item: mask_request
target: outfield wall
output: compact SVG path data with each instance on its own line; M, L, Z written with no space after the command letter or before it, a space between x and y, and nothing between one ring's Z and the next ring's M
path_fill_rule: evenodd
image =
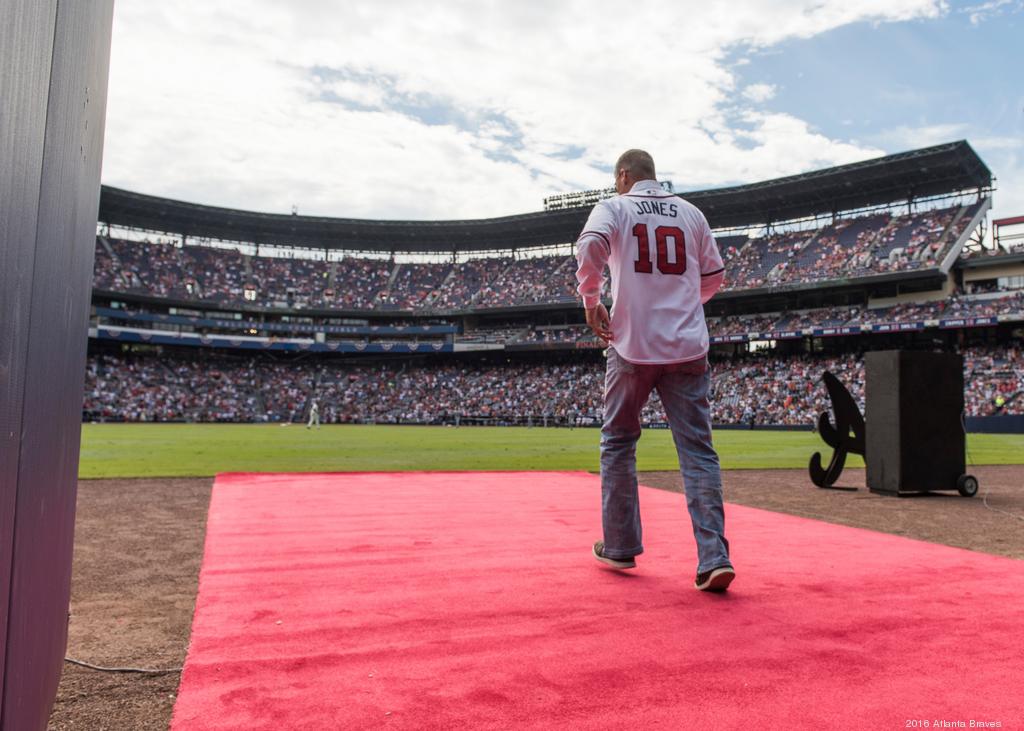
M560 422L552 418L546 420L542 417L531 418L525 417L515 420L468 416L439 422L357 422L362 425L401 426L461 426L562 428L599 428L600 424L595 421L589 421L576 423ZM1024 416L992 416L988 417L969 417L966 421L967 433L1024 434ZM759 424L713 424L713 430L743 431L814 432L816 427L810 425ZM126 422L115 419L96 421L84 417L82 423L116 423L157 424L230 423L260 425L285 422L195 422L180 420L153 422ZM644 425L644 429L668 429L668 423L659 422ZM305 421L288 422L301 425Z
M968 417L965 422L967 432L974 433L1024 434L1024 415L1007 415L1003 416L975 417Z

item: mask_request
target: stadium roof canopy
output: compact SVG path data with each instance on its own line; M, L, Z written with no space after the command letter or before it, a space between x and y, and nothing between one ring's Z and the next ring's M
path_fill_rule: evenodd
M106 186L101 191L99 222L107 224L198 237L269 245L342 250L410 253L506 250L555 245L573 241L581 230L590 209L580 208L540 212L488 219L437 221L393 221L337 218L262 213L208 206L151 196ZM766 224L990 187L992 179L990 170L965 140L855 163L747 185L689 192L680 194L703 210L713 228L733 228Z

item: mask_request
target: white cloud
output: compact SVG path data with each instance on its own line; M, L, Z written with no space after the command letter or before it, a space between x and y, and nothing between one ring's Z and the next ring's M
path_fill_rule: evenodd
M1024 215L1024 156L1020 149L1012 150L1003 150L986 156L986 160L991 165L997 176L997 189L993 196L993 216L997 218Z
M1019 137L1001 136L988 136L984 137L976 137L971 139L971 145L981 152L994 152L1020 150L1024 149L1024 139Z
M972 127L966 123L950 123L948 124L924 125L918 127L902 126L884 130L872 139L879 144L890 150L911 149L965 139L988 166L996 179L992 213L993 218L1024 214L1024 138L1004 135L971 135Z
M931 146L961 139L967 134L969 127L966 123L949 123L943 124L916 126L901 126L884 130L877 135L877 139L888 147L902 149L911 149Z
M1020 0L990 0L979 4L968 6L960 9L960 12L968 14L970 21L973 25L978 25L992 17L998 16L1005 12L1018 12L1024 9L1024 3Z
M757 83L747 86L742 93L743 97L752 102L758 103L762 103L774 97L777 89L774 85L763 83Z
M627 7L611 2L517 3L461 0L424 6L405 0L379 4L314 0L289 3L119 0L116 7L103 181L139 191L256 210L288 211L295 202L302 213L378 218L452 218L503 215L539 209L544 196L569 190L607 186L611 163L625 147L641 146L653 153L664 175L683 187L756 180L882 154L878 147L828 138L793 115L756 111L776 90L760 83L740 89L726 53L739 46L765 47L790 38L805 38L856 21L881 22L933 17L947 11L942 0L738 0L729 3L653 2Z

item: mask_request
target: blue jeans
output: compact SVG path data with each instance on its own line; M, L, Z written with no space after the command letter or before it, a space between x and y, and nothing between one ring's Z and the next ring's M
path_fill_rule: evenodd
M627 558L643 552L635 451L641 432L641 411L651 392L656 388L665 409L678 455L688 507L698 551L698 573L731 564L724 532L724 513L719 460L712 444L709 400L710 375L705 359L687 363L652 365L630 363L608 348L601 448L602 514L604 537L604 555L613 558Z

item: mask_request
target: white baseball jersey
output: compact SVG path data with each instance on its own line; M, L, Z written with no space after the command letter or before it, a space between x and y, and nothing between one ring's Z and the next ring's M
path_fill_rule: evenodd
M599 304L606 263L610 271L613 306L611 313L612 345L620 356L630 362L652 364L684 362L705 357L710 344L702 306L720 287L724 278L723 262L705 216L695 206L663 190L655 180L638 181L629 192L596 204L577 242L579 292L588 310Z

